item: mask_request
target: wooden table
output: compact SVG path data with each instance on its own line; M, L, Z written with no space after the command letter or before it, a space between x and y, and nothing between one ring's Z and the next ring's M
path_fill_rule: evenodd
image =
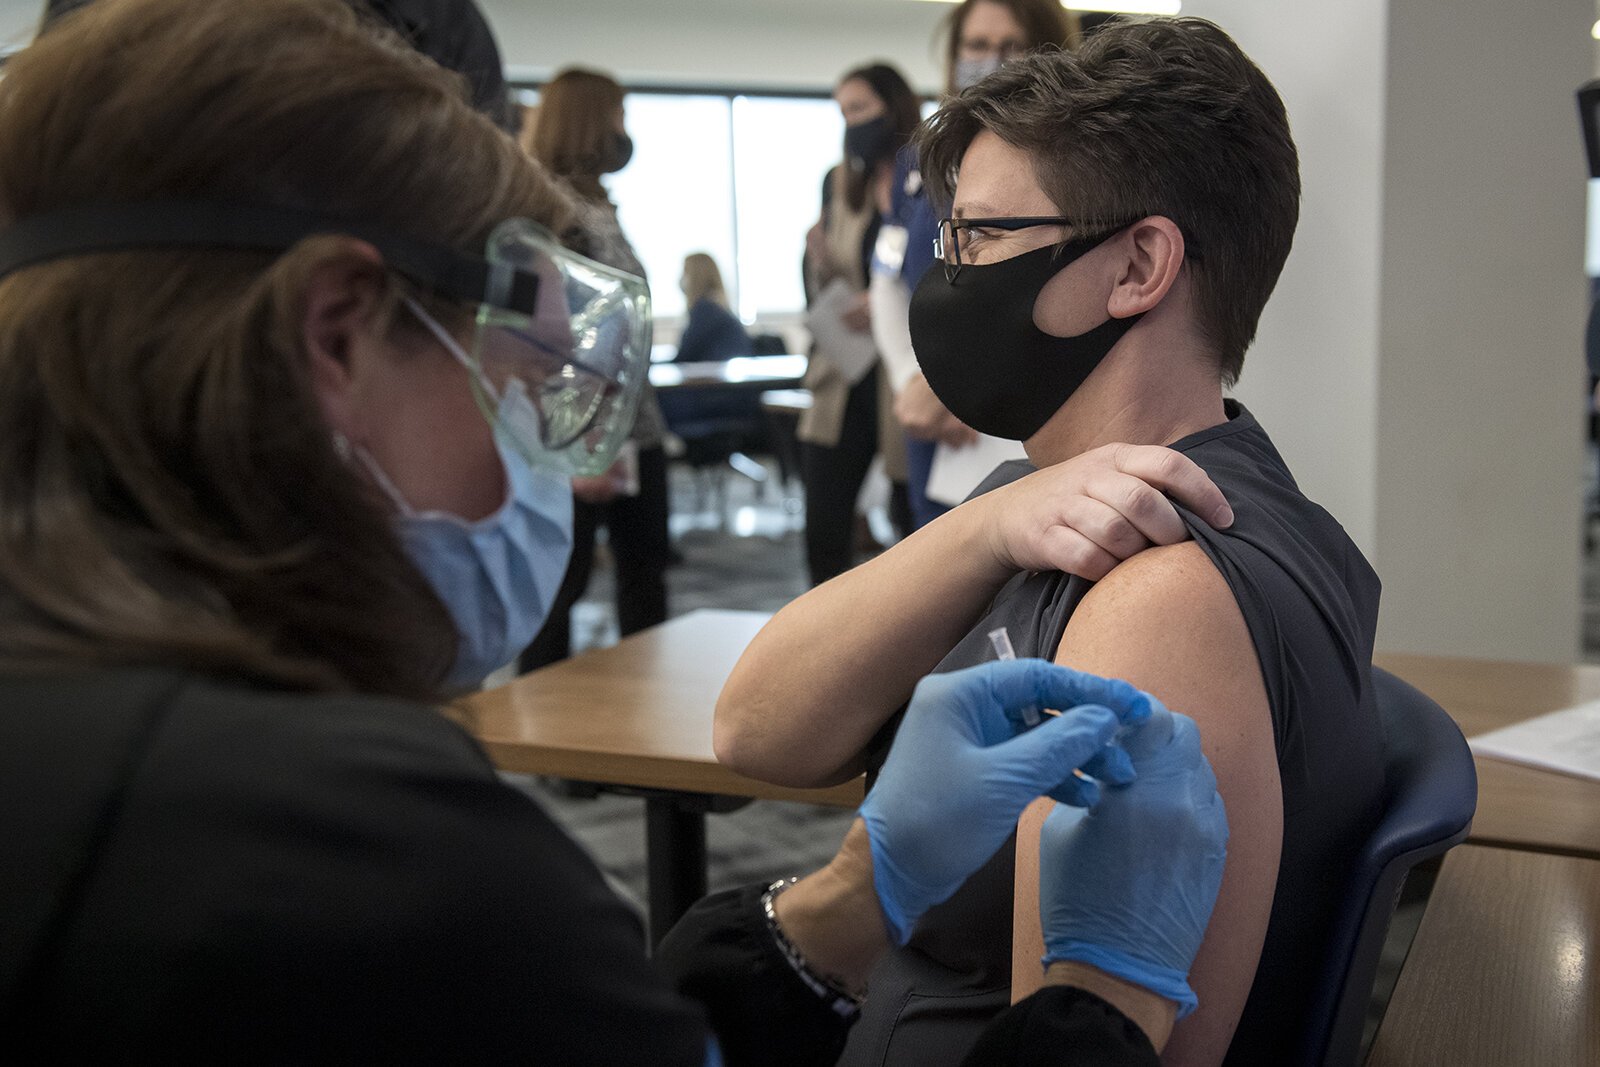
M717 763L712 750L712 722L716 698L741 653L770 615L755 612L696 611L622 640L617 646L585 653L458 702L453 715L481 742L499 769L595 782L645 796L651 933L657 940L706 889L705 813L738 806L745 798L760 798L854 807L863 796L860 780L822 791L787 788L743 777Z
M1468 738L1544 713L1600 697L1600 667L1503 662L1381 653L1374 661L1429 695L1451 715ZM1479 778L1479 803L1469 840L1474 843L1600 859L1600 782L1485 757L1475 759Z
M1600 860L1468 845L1457 847L1446 858L1367 1063L1369 1067L1464 1067L1514 1065L1590 1065L1600 1061Z

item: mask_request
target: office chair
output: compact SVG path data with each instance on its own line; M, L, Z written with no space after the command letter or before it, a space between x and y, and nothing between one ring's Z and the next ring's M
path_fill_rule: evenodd
M1352 865L1345 912L1336 918L1324 964L1323 983L1315 995L1300 1053L1292 1062L1337 1067L1355 1067L1381 951L1405 878L1416 864L1440 856L1466 838L1476 806L1477 780L1472 755L1456 723L1431 699L1395 676L1374 666L1372 673L1376 706L1386 732L1386 796L1384 810L1372 834Z

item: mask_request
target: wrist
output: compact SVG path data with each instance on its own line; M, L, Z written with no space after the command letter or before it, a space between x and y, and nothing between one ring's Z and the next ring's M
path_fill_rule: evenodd
M979 573L984 584L999 588L1021 568L1012 550L1005 529L1006 509L1004 505L1007 486L1002 486L951 509L934 522L945 525L957 540L956 549L963 554L959 557L975 561L982 569Z
M777 896L772 907L783 937L803 956L810 970L829 984L859 997L864 993L871 970L888 947L888 938L873 882L870 851L864 824L857 818L837 855L826 867L805 878Z
M1119 978L1089 964L1074 960L1062 960L1050 963L1045 970L1044 984L1071 986L1092 993L1113 1006L1144 1032L1157 1052L1161 1051L1169 1038L1177 1015L1178 1004L1134 983Z

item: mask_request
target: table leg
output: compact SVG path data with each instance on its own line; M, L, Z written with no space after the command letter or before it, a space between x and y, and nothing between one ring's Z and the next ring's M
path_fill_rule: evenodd
M707 893L705 809L703 805L689 805L670 795L648 795L646 799L646 840L650 944L654 947L693 904Z

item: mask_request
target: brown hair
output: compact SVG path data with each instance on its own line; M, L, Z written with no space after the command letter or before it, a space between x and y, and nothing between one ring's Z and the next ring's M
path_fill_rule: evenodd
M1011 63L931 116L920 143L923 173L936 199L949 204L962 156L976 135L986 129L1031 157L1039 183L1064 216L1107 225L1151 215L1168 216L1185 235L1194 284L1198 325L1219 358L1222 379L1232 385L1288 254L1298 218L1300 185L1297 156L1283 104L1270 82L1224 31L1206 20L1184 18L1109 25L1088 36L1077 53L1044 53Z
M839 80L840 87L853 80L861 80L883 102L894 130L891 158L910 142L921 121L921 100L897 68L882 62L863 66L850 71ZM862 172L846 167L845 189L847 201L853 210L859 211L866 202L866 192L872 176L870 172Z
M455 656L454 623L400 544L387 508L337 453L313 390L299 326L306 277L343 239L320 236L278 254L186 249L123 251L54 259L0 279L0 567L0 669L67 670L98 664L160 663L297 687L430 697ZM291 206L354 216L426 241L477 250L498 221L521 214L565 230L570 203L465 97L462 81L372 30L338 0L251 0L247 3L123 0L71 13L9 62L0 91L0 223L91 203L187 199ZM390 276L390 308L407 283ZM428 298L460 322L466 310Z
M967 18L974 7L985 3L998 5L1007 9L1026 35L1028 50L1032 50L1051 45L1067 49L1075 49L1082 40L1081 24L1077 14L1064 8L1058 0L964 0L939 23L947 36L945 63L947 92L954 93L954 76L960 49L960 38Z
M604 172L612 151L615 113L624 101L624 90L613 78L597 71L569 67L541 88L537 117L523 146L530 154L553 173L567 180L578 193L595 201L609 200L598 176Z
M699 299L709 298L727 308L728 300L720 271L713 257L706 253L698 252L687 255L684 261L684 287L687 306L692 307Z

